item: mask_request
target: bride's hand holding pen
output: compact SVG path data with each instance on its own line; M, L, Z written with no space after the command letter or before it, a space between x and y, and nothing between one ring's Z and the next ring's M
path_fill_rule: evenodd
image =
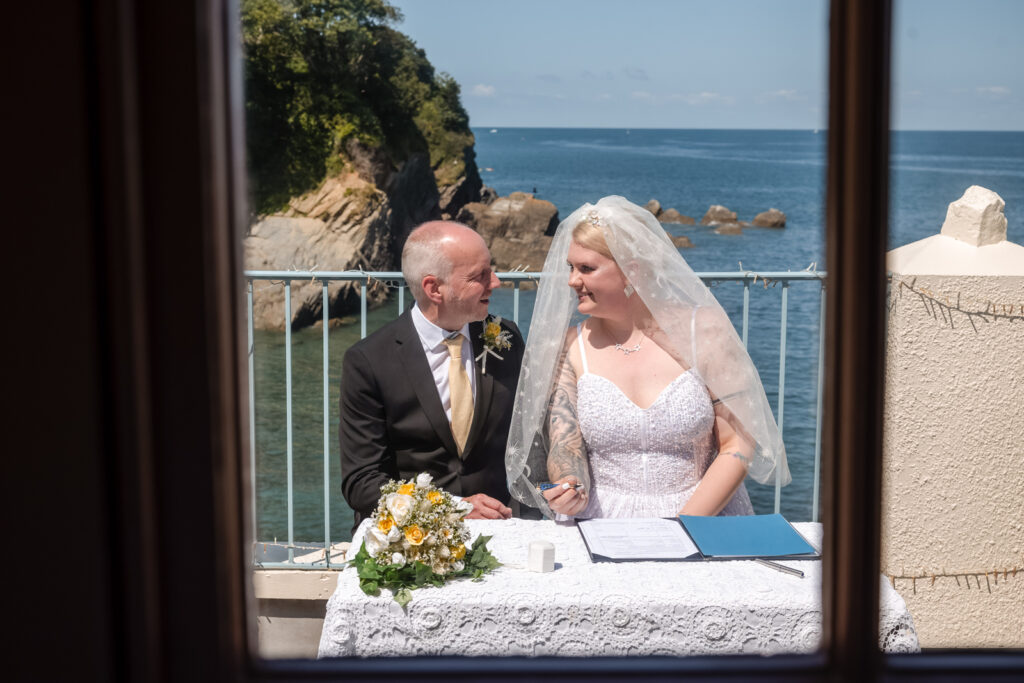
M587 495L582 483L576 477L569 475L549 484L541 484L537 486L554 512L571 516L583 511L587 507L588 500Z

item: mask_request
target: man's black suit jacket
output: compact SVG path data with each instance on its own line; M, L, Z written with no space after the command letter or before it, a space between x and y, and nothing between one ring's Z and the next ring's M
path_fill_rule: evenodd
M343 495L354 512L356 526L375 509L380 493L379 488L390 479L407 479L425 471L433 475L434 483L456 495L484 493L507 504L510 498L505 477L504 456L524 347L522 336L514 322L502 320L502 327L512 332L512 349L498 352L503 360L489 357L484 375L476 361L476 397L473 419L463 458L459 459L452 432L409 311L348 349L343 360L340 399L340 446ZM483 349L481 321L468 326L475 359Z

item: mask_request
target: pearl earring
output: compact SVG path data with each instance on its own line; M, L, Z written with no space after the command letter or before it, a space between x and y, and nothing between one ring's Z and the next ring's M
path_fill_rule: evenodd
M631 284L627 284L624 288L624 293L627 298L632 296L635 291L635 289Z

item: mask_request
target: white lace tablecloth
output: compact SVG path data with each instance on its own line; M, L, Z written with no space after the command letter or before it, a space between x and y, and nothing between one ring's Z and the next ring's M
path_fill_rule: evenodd
M750 561L592 563L575 526L515 519L504 521L467 521L474 540L478 534L493 535L488 547L504 565L478 583L459 579L443 586L418 589L404 612L385 589L378 598L362 594L354 568L339 572L337 589L329 601L318 656L503 655L551 655L574 656L617 655L685 655L727 653L805 653L818 649L821 632L821 563L817 560L788 563L805 571L805 579L781 573ZM881 585L880 646L889 652L914 652L920 650L913 622L902 598L884 580ZM556 571L538 574L525 569L529 542L536 540L550 540L556 547ZM794 525L812 544L820 547L822 526L814 523L798 523ZM362 526L353 540L353 553L361 542Z

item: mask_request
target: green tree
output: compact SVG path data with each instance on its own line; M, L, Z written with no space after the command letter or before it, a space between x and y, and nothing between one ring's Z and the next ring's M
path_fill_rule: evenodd
M429 152L439 180L450 183L463 172L462 153L473 141L457 83L445 74L438 75L416 44L392 26L402 20L400 12L383 0L242 0L242 19L245 71L248 162L255 208L260 214L282 208L290 198L315 188L327 175L344 167L344 143L351 137L384 150L397 162L416 152Z

